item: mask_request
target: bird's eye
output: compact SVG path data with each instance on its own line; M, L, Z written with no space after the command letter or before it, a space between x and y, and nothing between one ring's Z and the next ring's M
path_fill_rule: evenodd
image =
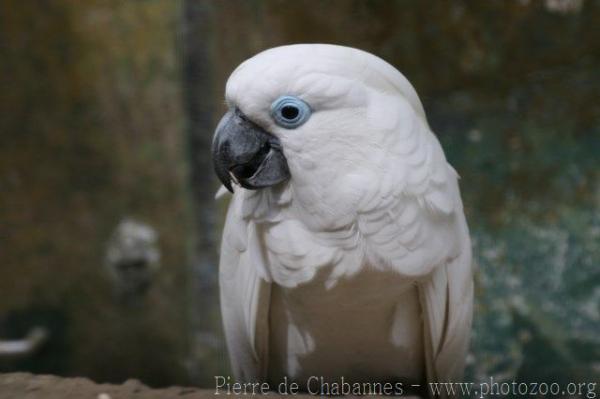
M293 129L299 127L307 121L312 112L308 104L299 98L292 96L281 96L271 104L271 114L273 118L278 125L288 129Z

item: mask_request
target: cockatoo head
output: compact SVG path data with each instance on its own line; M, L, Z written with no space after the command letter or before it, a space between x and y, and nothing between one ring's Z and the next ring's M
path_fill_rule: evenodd
M426 124L422 106L414 89L402 74L378 57L360 50L340 46L320 44L298 44L269 49L245 61L231 74L226 87L226 100L229 110L218 125L213 142L213 159L216 172L222 183L231 191L232 181L248 189L258 189L275 185L288 181L298 187L309 187L313 190L333 190L357 197L362 194L354 192L361 186L368 185L372 173L380 177L389 140L395 140L399 134L397 127L405 124L405 129L410 129L416 117Z

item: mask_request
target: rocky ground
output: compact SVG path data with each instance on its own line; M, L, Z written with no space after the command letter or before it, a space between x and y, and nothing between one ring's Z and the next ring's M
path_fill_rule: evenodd
M137 380L131 379L120 385L96 383L87 378L67 378L51 375L38 375L27 373L0 373L0 399L175 399L202 399L216 396L214 390L175 386L163 389L151 389ZM267 396L275 398L288 398L292 396L298 399L304 399L318 397L305 394L283 395L270 391ZM237 396L232 393L228 395L224 392L217 396L233 397ZM407 399L420 399L416 396L402 396ZM236 395L248 397L256 396L249 392L244 395ZM343 398L354 398L358 396L347 395Z
M213 396L213 391L184 387L173 387L165 389L152 389L136 380L129 380L120 385L104 384L98 384L86 378L64 378L48 375L34 375L27 373L9 373L0 375L0 399L113 399L137 398L152 399L168 399L172 398L187 399L207 398Z

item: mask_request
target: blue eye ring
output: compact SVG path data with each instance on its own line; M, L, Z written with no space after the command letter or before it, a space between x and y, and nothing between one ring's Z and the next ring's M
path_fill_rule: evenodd
M299 98L293 96L285 95L280 97L271 104L271 116L278 125L287 129L294 129L305 123L309 118L312 112L310 106L305 102Z

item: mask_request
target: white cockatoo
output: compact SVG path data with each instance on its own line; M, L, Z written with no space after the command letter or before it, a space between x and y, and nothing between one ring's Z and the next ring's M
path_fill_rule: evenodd
M302 385L315 376L321 381L334 381L343 376L346 382L400 381L417 385L432 381L457 381L462 375L469 341L473 303L473 280L470 242L455 171L446 161L442 148L430 128L417 93L405 77L382 59L358 49L324 44L297 44L269 49L245 61L231 74L226 87L226 100L229 110L217 127L212 147L215 171L226 189L234 191L224 229L220 262L220 294L225 333L233 371L238 381L279 383L285 377Z

